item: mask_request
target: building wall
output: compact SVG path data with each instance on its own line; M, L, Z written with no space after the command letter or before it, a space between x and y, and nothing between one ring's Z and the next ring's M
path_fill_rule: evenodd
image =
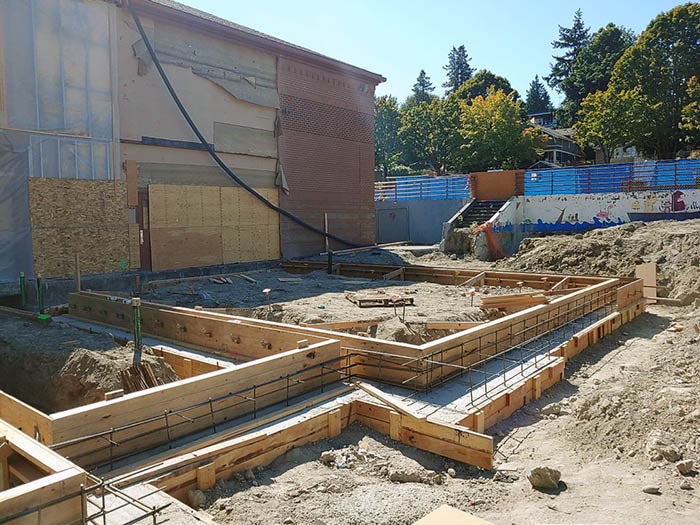
M324 228L324 213L328 214L329 232L358 244L372 244L375 240L375 215L373 197L374 167L374 128L373 105L374 86L368 83L280 57L278 64L278 88L280 97L282 134L279 138L279 151L290 194L281 194L281 206L319 229ZM290 258L324 250L324 238L283 218L280 225L283 257ZM337 248L348 247L334 242L330 245Z

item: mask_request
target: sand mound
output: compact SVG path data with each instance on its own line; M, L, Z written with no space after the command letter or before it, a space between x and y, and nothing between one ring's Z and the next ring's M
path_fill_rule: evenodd
M94 351L82 348L74 350L54 379L54 387L56 394L53 411L60 411L104 400L105 393L123 388L120 373L132 366L134 350L133 341L122 347L118 347L105 351ZM164 383L168 383L179 379L170 366L160 357L154 355L149 347L144 346L141 361L149 363L158 379Z
M633 276L637 264L652 262L657 263L657 285L666 287L658 290L659 296L677 298L688 304L700 296L700 220L684 221L661 221L649 223L634 222L615 227L596 230L583 234L524 239L520 245L519 252L513 257L503 260L498 266L509 269L533 271L552 271L565 273L628 276Z

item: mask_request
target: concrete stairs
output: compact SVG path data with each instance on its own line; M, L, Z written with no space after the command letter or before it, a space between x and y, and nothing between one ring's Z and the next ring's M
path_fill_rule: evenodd
M487 200L483 201L475 200L472 205L468 207L460 217L462 226L468 226L474 223L481 224L487 221L505 204L506 200Z

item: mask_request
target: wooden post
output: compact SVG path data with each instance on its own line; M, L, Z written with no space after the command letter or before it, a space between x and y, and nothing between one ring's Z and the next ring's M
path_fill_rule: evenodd
M216 481L215 464L212 462L197 468L196 475L196 485L199 490L206 490L214 486Z
M401 419L401 414L395 411L390 411L390 438L393 440L399 441L400 437Z
M189 378L193 376L193 364L191 359L184 358L183 361L184 378Z

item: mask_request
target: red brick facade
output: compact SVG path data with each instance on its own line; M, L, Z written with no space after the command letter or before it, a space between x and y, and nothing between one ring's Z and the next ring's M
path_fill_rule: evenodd
M282 134L279 139L279 153L290 190L290 196L281 195L281 206L314 226L323 229L324 213L328 213L330 232L343 238L361 244L372 244L375 240L375 217L373 197L374 167L374 133L373 98L375 85L372 81L330 72L291 60L280 58L278 64L278 89L280 96ZM282 256L288 258L320 252L324 247L323 237L308 231L282 217L280 225ZM348 248L343 245L332 243L334 248Z

